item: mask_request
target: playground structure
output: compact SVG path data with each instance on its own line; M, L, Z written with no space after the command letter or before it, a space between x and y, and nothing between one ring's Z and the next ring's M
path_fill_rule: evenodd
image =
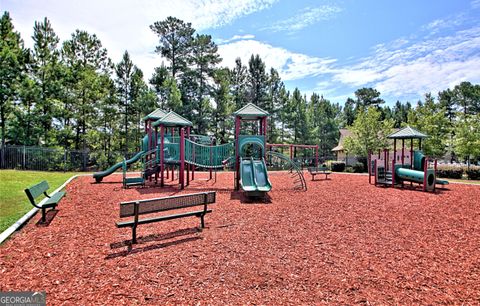
M216 145L214 139L208 136L190 134L193 123L172 111L166 112L160 109L155 110L143 118L145 125L145 134L141 144L141 150L131 158L116 164L104 171L94 173L93 176L97 183L101 182L103 178L113 173L121 167L124 172L124 185L127 187L129 178L125 175L128 166L139 161L142 161L142 175L132 180L132 185L142 180L154 181L162 187L169 178L173 181L175 177L175 169L178 169L178 181L182 190L194 179L196 168L208 169L211 180L213 171L233 166L234 172L234 190L242 190L249 196L263 196L273 188L268 177L266 158L272 159L283 162L293 174L295 188L306 190L306 182L300 169L290 158L277 152L268 152L266 140L268 113L250 102L234 113L235 119L235 138L233 142ZM245 120L249 125L249 130L255 125L253 136L242 132L242 124ZM318 158L318 145L316 150ZM304 146L311 148L316 146Z
M393 153L387 149L379 150L378 154L374 154L370 153L368 157L369 183L372 184L372 175L374 178L374 184L394 188L398 186L404 187L405 182L409 182L412 186L414 182L422 185L422 191L434 191L436 185L447 185L448 181L436 179L437 164L437 160L424 155L421 150L422 144L422 140L428 136L408 126L388 136L389 139L393 139ZM410 151L406 150L405 143L406 140L410 140ZM414 150L414 140L418 140L418 150ZM397 150L397 140L401 140L401 149Z

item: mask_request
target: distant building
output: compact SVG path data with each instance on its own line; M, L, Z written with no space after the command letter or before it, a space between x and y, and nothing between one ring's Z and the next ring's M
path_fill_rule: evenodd
M336 157L337 161L342 161L346 163L346 165L352 165L357 162L357 158L354 156L349 156L347 152L345 151L344 146L344 142L346 137L352 136L352 132L347 129L340 129L340 135L338 143L338 145L331 150L336 154Z

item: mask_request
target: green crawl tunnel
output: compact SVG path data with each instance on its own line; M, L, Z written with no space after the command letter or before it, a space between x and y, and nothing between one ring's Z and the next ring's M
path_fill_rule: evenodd
M405 168L398 167L395 172L396 176L400 179L406 181L420 183L424 184L424 172ZM427 170L426 189L428 191L433 191L435 186L435 180L436 180L434 171L433 169L429 169Z

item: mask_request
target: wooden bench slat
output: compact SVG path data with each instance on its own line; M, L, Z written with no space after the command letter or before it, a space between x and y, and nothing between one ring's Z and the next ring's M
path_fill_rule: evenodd
M169 220L185 217L192 216L199 216L203 214L210 213L213 211L209 209L205 211L203 210L189 212L169 215L150 218L146 218L138 220L138 225L164 221ZM135 222L136 221L132 220L131 221L117 222L116 224L118 228L131 227L135 226Z

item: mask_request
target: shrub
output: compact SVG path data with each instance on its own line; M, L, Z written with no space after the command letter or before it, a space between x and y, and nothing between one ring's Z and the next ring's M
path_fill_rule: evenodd
M479 180L480 178L480 166L471 166L470 169L466 170L467 177L472 180Z
M332 161L330 166L331 166L332 171L337 172L344 172L346 167L346 166L345 162L337 161Z
M463 168L459 166L445 165L439 165L437 168L437 176L440 177L444 178L461 179L463 175L464 170Z
M364 172L364 168L365 168L363 163L362 162L358 162L353 165L353 172L356 173L360 173Z

